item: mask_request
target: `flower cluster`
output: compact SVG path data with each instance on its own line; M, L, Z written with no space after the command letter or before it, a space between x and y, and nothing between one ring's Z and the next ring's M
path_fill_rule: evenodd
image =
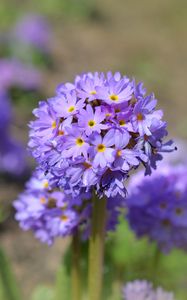
M151 177L145 179L142 171L132 177L129 188L130 192L130 195L127 201L128 209L127 217L131 227L135 232L138 237L147 236L152 240L158 242L158 246L163 252L167 252L175 247L187 250L187 205L186 201L187 195L187 167L183 165L171 166L162 164L158 170L153 173Z
M23 230L32 230L37 238L41 241L50 245L51 245L56 237L63 237L73 235L78 229L82 234L83 239L87 239L90 233L92 204L89 200L91 196L90 193L82 194L73 198L61 191L55 188L54 179L49 176L45 176L41 170L37 170L26 185L26 189L13 204L16 210L16 220L19 221L20 225ZM118 222L118 218L122 204L121 198L118 197L115 202L115 208L113 199L109 199L107 206L107 230L114 230ZM50 179L53 185L49 185Z
M64 189L73 196L90 191L93 186L100 195L104 194L108 197L114 197L119 194L125 198L126 192L124 183L132 169L136 169L141 163L145 166L147 175L151 173L151 168L156 168L156 162L162 159L161 152L172 151L172 141L163 143L163 138L167 135L166 126L166 122L162 120L163 112L155 109L157 102L153 94L147 95L142 83L136 84L135 81L123 76L117 72L114 75L110 71L106 75L102 73L87 73L76 77L74 83L70 83L62 84L57 87L56 94L53 98L40 102L38 108L33 111L37 119L30 123L30 140L29 145L33 155L45 172L51 173L56 178L57 186Z
M123 289L123 294L124 300L169 300L174 300L174 296L173 293L169 292L165 292L162 288L156 288L158 289L154 290L152 284L144 280L141 281L137 280L136 281L127 283L125 287Z

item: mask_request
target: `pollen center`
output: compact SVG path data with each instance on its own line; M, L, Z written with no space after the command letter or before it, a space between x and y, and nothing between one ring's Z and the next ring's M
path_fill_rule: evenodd
M46 188L50 187L49 186L48 181L46 179L43 183L43 187Z
M90 127L94 127L96 123L95 122L94 120L90 120L88 123L88 124Z
M68 112L72 112L76 109L75 108L74 106L70 106L68 110Z
M121 150L118 150L117 152L117 156L120 157L122 154Z
M76 145L80 146L80 147L84 144L84 140L81 138L77 138L76 141Z
M183 213L183 209L179 207L175 209L176 216L177 215L182 215Z
M164 210L165 209L167 208L167 204L165 202L161 202L163 203L160 203L160 209Z
M94 90L90 91L91 96L92 95L95 95L97 93L95 92L97 91Z
M56 121L53 121L51 126L54 130L56 127Z
M99 144L97 147L97 151L100 152L104 152L106 148L104 144Z
M63 215L59 218L63 221L67 221L68 219L69 218L65 215Z
M59 137L60 136L64 135L64 131L63 130L59 130L58 133Z
M118 95L112 94L111 96L110 94L110 99L113 101L118 101L119 98Z
M83 163L83 164L86 169L87 169L91 168L91 164L90 164L86 162Z
M126 124L125 120L120 120L119 123L120 126L124 126Z
M169 219L166 219L162 220L162 224L164 227L168 227L172 224L171 223Z
M137 119L138 121L142 121L143 119L143 115L140 113L137 114Z
M40 200L40 202L41 204L45 204L46 202L46 201L45 197L41 197Z

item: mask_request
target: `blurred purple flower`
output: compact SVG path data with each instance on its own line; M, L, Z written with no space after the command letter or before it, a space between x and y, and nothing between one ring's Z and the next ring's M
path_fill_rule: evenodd
M9 136L6 131L5 133L0 132L0 136L1 140L0 145L0 173L7 173L15 176L19 176L23 174L23 173L26 169L26 154L24 148L16 141L9 137Z
M0 74L1 72L0 81L0 91L7 91L12 87L19 87L23 89L37 89L40 87L41 81L40 72L38 71L34 68L30 66L23 64L20 62L14 59L0 59Z
M153 285L145 280L135 280L135 281L127 283L124 287L123 290L123 299L126 300L174 300L174 296L173 293L164 291L162 288L153 289Z
M8 128L11 120L12 114L11 106L10 101L8 94L4 91L0 91L0 136L3 131L4 134L6 130L7 131Z
M143 172L140 172L132 177L130 183L129 188L130 194L127 200L128 212L127 217L131 227L138 237L147 236L152 240L157 242L159 248L164 252L168 252L174 248L179 248L187 250L187 205L186 201L187 195L187 166L170 166L161 164L158 170L153 172L151 176L145 178Z
M46 52L48 51L51 34L48 22L47 21L44 16L32 14L31 15L27 15L25 16L17 22L13 31L13 35L15 38L17 42L19 42L34 46L35 47L41 49Z

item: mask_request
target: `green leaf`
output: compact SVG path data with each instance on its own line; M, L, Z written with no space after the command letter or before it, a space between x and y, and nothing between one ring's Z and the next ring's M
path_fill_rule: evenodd
M3 250L3 249L0 248L0 282L1 282L0 286L1 292L0 290L0 295L1 297L1 293L4 294L4 298L2 298L0 297L0 299L9 300L20 300L20 294L17 285L16 281L13 274L11 270L10 264Z
M58 271L57 272L56 281L55 296L55 300L70 300L71 295L70 278L69 274L68 273L67 269L65 265L61 264Z

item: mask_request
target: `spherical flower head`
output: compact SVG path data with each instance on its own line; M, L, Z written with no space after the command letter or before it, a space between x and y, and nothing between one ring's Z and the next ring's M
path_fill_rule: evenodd
M74 83L65 83L58 86L55 97L50 99L45 102L40 103L39 108L34 110L36 120L30 123L30 138L29 145L34 156L41 167L46 171L51 173L56 176L58 187L65 189L74 196L85 191L90 191L93 187L100 196L114 197L118 194L125 196L126 191L124 182L128 177L132 169L137 169L142 163L146 169L146 173L150 173L152 168L156 168L156 162L162 158L161 151L173 151L172 142L163 143L163 138L167 135L166 124L162 119L163 115L162 111L155 109L157 102L153 94L146 96L146 92L141 83L136 85L135 81L123 76L118 72L113 75L110 71L106 74L96 72L83 74L76 77Z
M124 287L123 290L123 299L126 300L170 300L174 300L174 296L173 293L164 291L162 288L158 287L155 291L151 283L146 281L147 280L135 280L135 281L127 283Z
M158 170L153 172L151 176L145 178L143 172L140 172L132 177L130 182L129 189L130 194L127 201L128 211L127 217L131 227L138 237L148 236L151 241L156 241L161 251L168 252L174 248L180 248L186 250L187 248L187 206L186 202L187 192L187 167L182 165L172 166L161 164Z

